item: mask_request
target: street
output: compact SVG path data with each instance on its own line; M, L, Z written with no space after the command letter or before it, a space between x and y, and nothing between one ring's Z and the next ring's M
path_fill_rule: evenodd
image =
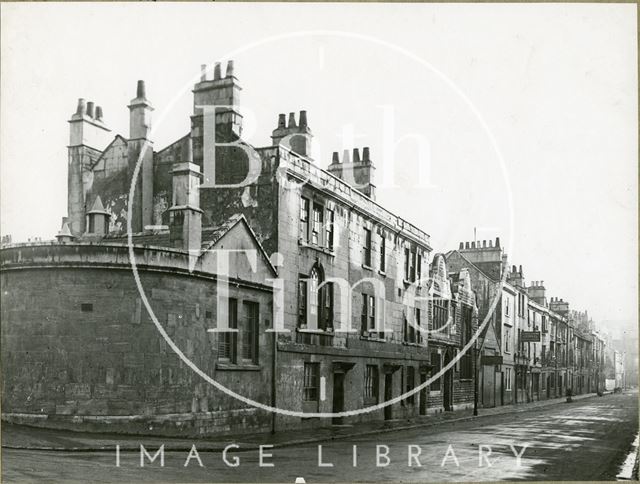
M226 456L206 450L187 452L165 451L163 468L160 453L153 463L143 454L145 467L141 467L141 452L120 452L120 467L116 466L117 452L69 452L2 449L2 476L4 482L43 481L124 482L152 481L157 482L293 482L301 476L308 482L393 481L485 481L508 480L614 480L631 447L638 430L638 408L637 393L588 398L568 404L560 403L525 412L499 414L461 422L447 422L440 425L291 447L263 449L261 468L259 451L230 448ZM146 450L152 458L159 448L150 445ZM197 450L199 441L193 440Z

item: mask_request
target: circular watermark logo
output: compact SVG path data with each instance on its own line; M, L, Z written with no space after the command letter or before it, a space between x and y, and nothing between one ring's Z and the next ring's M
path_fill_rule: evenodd
M303 412L264 404L240 394L225 386L197 366L177 345L159 321L148 299L144 288L141 282L135 255L132 225L133 205L130 201L127 208L127 217L128 245L131 267L140 297L156 329L173 352L180 358L183 363L205 381L220 391L248 405L267 411L288 416L330 418L348 417L375 411L403 401L427 388L450 371L465 354L478 348L478 343L491 321L500 299L500 290L496 290L476 330L451 359L424 382L399 395L376 404L338 412ZM296 40L305 37L320 38L332 37L343 42L351 40L387 50L400 55L403 59L416 63L438 79L457 96L471 113L485 135L496 158L504 183L504 204L508 213L509 243L513 244L513 223L512 196L505 163L495 138L478 109L456 84L434 66L416 54L402 47L374 37L350 32L323 30L314 30L288 33L265 38L228 53L222 60L226 60L255 48L280 41ZM150 133L150 137L185 93L190 91L194 83L200 79L200 72L183 87L162 112ZM422 327L409 318L408 324L420 335L419 339L428 343L430 335L436 332L448 331L453 323L450 313L445 324L433 330ZM132 179L129 191L129 201L134 200L137 181L146 150L151 148L147 141L142 148L132 175ZM421 282L429 289L429 297L443 297L442 291L433 291L434 281L431 277L419 278L414 284ZM280 173L276 181L286 189L297 189L308 180L298 183L292 183ZM392 170L388 170L390 158L384 155L385 179ZM430 156L424 159L420 156L420 167L431 164ZM428 175L423 177L423 170L418 178L430 186ZM382 323L381 327L376 326L374 331L389 332ZM418 141L418 145L422 147L420 137L414 133L409 136ZM507 271L503 271L503 280L495 282L500 286L506 278ZM386 132L393 128L392 124L386 123ZM389 114L388 107L382 106L382 110ZM351 332L349 323L347 322L347 332ZM474 356L477 364L478 356L474 350ZM444 281L437 281L441 286Z

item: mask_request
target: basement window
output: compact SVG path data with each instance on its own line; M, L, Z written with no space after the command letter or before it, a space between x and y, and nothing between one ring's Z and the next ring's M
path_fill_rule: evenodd
M91 303L82 303L81 306L81 311L84 312L93 312L93 304Z

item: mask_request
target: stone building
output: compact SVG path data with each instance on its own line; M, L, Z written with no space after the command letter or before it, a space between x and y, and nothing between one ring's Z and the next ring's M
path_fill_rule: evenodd
M91 234L76 241L65 226L55 242L34 242L5 246L0 252L2 343L2 406L4 419L49 427L183 435L271 429L271 414L236 400L204 381L176 355L151 319L132 276L128 246L104 239L97 244ZM222 308L231 325L242 329L242 339L228 333L224 342L208 331L216 326L218 285L215 256L207 252L190 268L189 254L178 248L138 243L132 246L142 287L151 309L168 337L202 372L214 376L221 385L267 406L272 402L272 347L267 329L272 321L272 287L264 283L276 273L266 256L256 258L253 268L242 254L229 255L236 272L228 281L228 306ZM215 236L204 238L210 247L233 246L253 247L260 253L258 243L242 216L227 222ZM86 227L96 227L99 215L94 206Z
M430 235L376 203L373 155L367 147L333 155L326 171L311 156L312 132L305 111L278 116L270 147L253 147L242 139L242 116L239 109L240 86L230 60L223 77L221 64L214 65L212 77L205 67L193 90L193 111L186 134L158 151L151 140L152 108L144 81L138 81L136 94L129 104L130 122L128 138L109 131L102 108L81 98L71 119L68 153L68 212L54 243L6 246L1 255L3 284L17 288L3 296L3 341L9 341L2 359L11 376L3 381L5 414L40 415L48 422L134 422L138 432L182 432L207 433L326 425L376 419L409 418L473 405L474 360L468 355L455 359L477 327L476 296L469 271L448 268L443 255L431 259ZM134 285L127 251L129 240L159 325L176 341L177 349L194 360L204 373L246 397L299 415L270 415L213 388L165 346ZM332 421L304 415L366 409L370 411ZM228 303L218 301L213 281L232 280ZM56 303L41 305L53 312L47 325L35 308L46 295ZM61 328L75 334L58 353L50 348L66 335ZM238 251L226 267L218 258L217 250ZM31 277L48 290L41 293L24 291ZM443 370L444 375L416 393L409 392ZM44 332L28 344L23 341L31 329ZM28 374L18 369L33 362L40 370ZM405 394L398 402L380 409L376 405ZM29 309L21 294L39 303ZM88 349L100 351L91 363ZM130 356L131 349L149 350ZM90 316L90 331L82 324Z

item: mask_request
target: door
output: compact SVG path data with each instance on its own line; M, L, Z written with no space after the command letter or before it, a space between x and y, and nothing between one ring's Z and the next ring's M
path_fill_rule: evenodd
M419 415L426 415L427 403L427 390L426 386L420 390L419 395ZM420 385L424 384L427 380L427 376L423 373L424 374L420 374Z
M484 408L490 408L496 406L495 398L496 392L496 375L495 370L493 366L483 365L482 392L482 403Z
M344 381L345 373L333 373L333 413L339 413L344 411ZM333 417L332 423L337 425L342 424L343 420L342 417Z
M445 411L450 411L453 409L452 402L452 385L453 381L452 374L452 369L450 369L444 374L443 387L443 406ZM448 365L451 361L451 354L447 351L444 358L444 366Z
M393 398L393 373L386 373L384 383L384 397L385 403ZM392 409L392 405L388 405L384 407L384 420L391 420L393 415Z

